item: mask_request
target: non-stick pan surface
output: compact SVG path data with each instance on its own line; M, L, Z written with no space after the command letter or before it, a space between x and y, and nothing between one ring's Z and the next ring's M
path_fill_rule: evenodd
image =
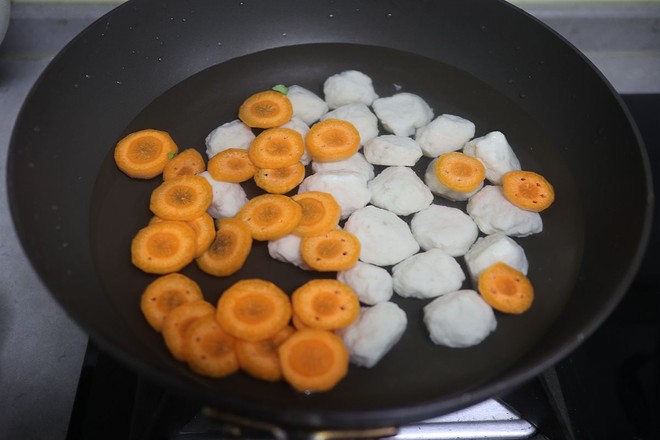
M460 408L516 386L554 363L588 336L617 304L636 271L649 231L652 196L646 156L625 109L612 89L582 56L538 22L503 2L448 2L292 1L270 2L164 1L129 1L86 29L50 65L26 101L14 131L9 157L8 188L16 226L29 258L57 300L98 344L137 370L159 382L217 408L289 426L324 427L360 427L399 424ZM372 76L378 95L385 96L401 91L419 94L439 113L458 114L475 122L478 136L497 129L505 133L525 168L543 173L555 186L558 201L543 216L545 232L519 240L530 261L529 276L537 288L535 306L523 316L498 316L498 330L476 347L457 350L432 345L421 322L421 308L429 301L394 299L406 311L410 323L400 343L373 369L351 367L348 377L330 392L308 395L296 393L284 383L270 384L239 374L218 381L195 375L168 355L159 336L149 328L139 312L139 294L152 278L131 266L128 248L133 234L149 220L148 197L159 180L133 181L116 170L111 152L120 137L141 127L168 130L180 146L204 149L204 137L216 126L235 119L237 106L247 95L279 83L301 85L321 95L325 77L350 68ZM264 244L254 248L244 269L228 279L211 278L190 265L184 272L197 280L210 302L238 278L259 277L271 280L290 292L311 275L269 258Z

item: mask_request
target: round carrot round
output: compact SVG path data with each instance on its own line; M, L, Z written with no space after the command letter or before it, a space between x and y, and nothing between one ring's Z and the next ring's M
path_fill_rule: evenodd
M484 270L480 275L478 279L478 288L479 292L487 303L496 310L506 313L516 314L520 314L526 311L531 307L534 297L534 289L529 279L521 272L501 262L498 262Z
M166 165L170 160L170 156L178 151L178 147L167 132L151 129L145 129L129 134L118 142L114 151L114 159L119 169L130 177L148 179L155 177L163 172Z
M147 321L155 331L161 332L165 317L174 309L183 304L196 300L203 300L203 295L199 286L195 281L182 274L176 273L172 273L158 278L151 282L145 289L141 297L141 310Z
M248 201L239 211L235 217L243 221L248 225L253 239L262 241L278 239L290 233L298 224L302 216L302 210L301 206L290 198L284 195L272 194L264 194L255 197Z
M204 171L206 167L204 160L200 153L196 150L192 148L189 148L176 155L170 160L166 164L163 170L163 180L168 180L185 175L195 175Z
M213 316L215 311L214 305L202 300L197 301L192 301L181 305L170 312L163 321L162 332L163 339L167 348L176 359L182 361L186 361L187 355L186 351L185 336L186 331L192 322L201 317L207 315Z
M305 176L305 167L301 162L297 162L292 165L286 167L276 168L261 168L256 171L254 175L254 180L256 185L269 193L278 194L285 194L292 190L302 182Z
M291 305L288 297L281 289L271 282L259 279L246 279L237 282L222 293L217 303L217 319L224 330L237 338L250 341L256 341L273 337L290 322L291 315Z
M354 266L360 256L361 246L359 239L354 235L346 231L338 229L334 229L321 234L303 237L301 243L301 255L304 262L311 268L318 271L337 271L350 269Z
M263 380L274 382L282 379L282 374L278 352L279 346L290 336L296 331L292 326L286 326L281 330L272 338L262 340L253 342L237 339L235 348L240 368L253 377Z
M262 131L252 142L248 150L248 155L253 164L259 168L280 168L289 166L294 164L300 160L304 152L304 142L302 137L299 132L288 128L272 128Z
M339 337L329 331L314 329L306 329L298 331L289 337L278 349L284 379L296 390L302 392L317 392L329 390L345 377L348 371L349 357L348 351Z
M195 244L196 242L195 258L201 256L209 247L213 241L216 235L215 222L213 218L206 212L198 217L185 223L187 223L195 232L196 236Z
M175 221L159 221L140 229L131 242L131 253L132 263L137 267L147 273L164 274L179 271L193 260L196 249L196 236L194 231L187 223Z
M218 153L211 158L208 163L207 169L209 173L214 180L236 183L244 182L252 178L257 170L256 166L252 162L249 157L247 149L229 148Z
M293 114L293 107L288 97L282 93L271 90L267 90L252 95L245 100L240 107L238 115L239 119L249 127L258 128L267 128L276 127L286 123L290 120Z
M294 291L291 298L294 315L305 325L309 327L327 330L333 330L346 327L355 321L358 317L360 308L359 299L351 287L335 279L313 279L304 284Z
M192 371L202 375L214 378L221 378L238 371L239 367L238 359L235 350L235 338L224 331L211 313L198 318L191 322L184 334L184 345L185 359Z
M172 220L189 221L201 216L206 212L212 201L213 197L212 189L205 177L196 176L183 176L165 181L152 192L150 200L150 208L153 213L162 219L167 220Z
M234 218L224 218L217 221L218 230L215 234L215 238L205 252L195 260L199 268L205 273L216 276L228 276L236 272L242 268L252 248L252 237L248 226L241 220Z
M485 178L485 167L478 159L460 152L449 152L439 156L435 166L435 174L441 184L454 191L467 193L476 190Z
M505 198L514 205L525 210L537 212L545 210L554 202L555 194L553 186L541 175L537 173L529 171L512 171L505 173L502 177L502 187Z
M301 237L318 235L337 227L341 214L341 208L332 195L326 192L314 191L310 191L293 195L292 199L301 205L302 209L302 217L298 225L292 232Z
M326 162L343 160L350 157L358 151L360 143L360 134L353 124L347 121L336 119L328 119L313 125L308 132L305 139L305 144L310 154L314 160L321 162Z

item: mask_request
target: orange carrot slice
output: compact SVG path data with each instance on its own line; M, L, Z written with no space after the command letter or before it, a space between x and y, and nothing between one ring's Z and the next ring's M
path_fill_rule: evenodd
M353 124L347 121L335 119L328 119L313 125L308 132L305 139L305 144L311 157L315 160L321 162L326 162L337 161L347 159L358 151L360 143L360 136L358 131Z
M213 197L211 186L205 178L200 176L182 176L169 180L165 181L152 192L150 200L150 208L153 213L162 219L167 220L172 220L189 221L201 216L205 213L212 201Z
M204 171L206 167L202 155L196 150L192 148L189 148L174 156L165 166L163 170L163 180L168 180L185 175L195 175Z
M138 231L131 243L131 253L132 263L144 272L158 274L165 274L179 271L193 260L196 249L196 236L194 231L187 223L175 221L161 221L150 224Z
M301 237L317 235L336 228L340 219L341 212L341 208L332 195L326 192L314 191L310 191L293 195L292 199L301 205L302 209L302 217L298 225L292 232Z
M215 220L207 213L205 213L200 216L186 223L195 231L196 237L195 244L196 242L195 258L201 256L209 247L216 237Z
M193 280L183 274L173 273L158 278L151 282L142 293L141 300L141 310L147 321L155 331L161 332L165 317L174 309L183 304L196 300L202 300L203 296L199 285Z
M278 239L290 233L298 224L302 216L302 209L300 205L287 196L275 194L264 194L255 197L248 201L239 211L235 216L246 223L250 229L253 239L262 241Z
M290 326L286 326L281 330L272 338L262 340L254 342L237 339L235 348L240 368L253 377L263 380L274 382L282 379L282 374L278 352L278 348L285 340L295 332L294 328Z
M301 330L307 328L311 328L303 323L297 315L292 311L292 318L291 322L293 326L296 330Z
M505 313L520 314L526 311L531 307L534 297L534 289L529 279L521 272L501 262L498 262L484 270L480 275L478 279L478 288L479 292L487 303L497 310Z
M224 291L219 298L217 306L217 320L225 331L237 338L249 341L256 341L273 337L288 324L291 317L291 305L288 297L281 289L271 282L259 279L246 279L237 282Z
M517 207L527 210L537 212L545 210L554 202L555 194L553 186L541 175L537 173L529 171L511 171L506 173L502 177L502 181L503 193L506 199Z
M195 260L199 268L206 273L215 276L228 276L240 270L244 264L252 248L252 237L248 226L241 220L234 218L224 218L217 221L218 230L213 241L204 253Z
M314 329L307 329L298 331L289 337L279 348L279 355L284 379L296 390L302 392L318 392L330 390L345 377L348 371L349 357L348 351L339 337L329 331Z
M354 235L344 230L334 229L321 234L303 237L301 243L301 255L304 262L311 268L318 271L334 271L347 270L354 266L360 256L361 246L359 239Z
M192 322L198 318L207 315L213 316L215 312L213 305L203 300L187 302L174 309L168 314L163 322L162 331L162 335L166 346L175 359L186 362L185 332Z
M257 169L250 159L247 150L236 148L229 148L218 153L210 159L207 168L209 173L214 180L236 183L247 181L253 177Z
M192 371L202 375L214 378L223 378L239 370L238 359L235 350L235 338L224 331L211 313L198 318L191 322L184 333L184 345L185 359Z
M305 167L301 162L297 162L292 165L286 167L276 168L259 168L254 175L254 179L257 186L270 193L277 194L285 194L292 190L302 182L305 176Z
M170 156L178 151L178 147L167 132L151 129L145 129L129 134L118 142L114 151L114 159L119 169L130 177L148 179L152 178L162 173L166 165L170 160Z
M485 167L478 159L460 152L449 152L439 156L435 166L435 174L441 184L454 191L467 193L476 190L485 178Z
M300 160L304 152L304 142L300 133L292 129L286 128L272 128L263 131L253 140L248 150L248 154L250 159L255 166L259 168L280 168L292 165Z
M267 90L252 95L243 102L239 109L238 118L250 127L257 128L269 128L279 126L287 122L291 119L293 112L293 107L288 97L281 93L271 90Z
M291 298L294 315L305 325L312 328L331 330L342 328L348 326L358 318L360 308L359 299L351 287L335 279L313 279L304 284L294 291Z

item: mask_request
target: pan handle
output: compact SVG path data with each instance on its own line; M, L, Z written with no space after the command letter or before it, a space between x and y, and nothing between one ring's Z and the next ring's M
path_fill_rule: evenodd
M365 439L384 438L393 436L398 433L398 429L394 427L387 427L366 429L303 431L292 429L287 430L277 425L237 415L224 412L213 408L205 407L202 411L203 415L211 419L222 423L225 430L237 438L243 438L247 431L256 431L268 434L277 440L331 440L354 439Z

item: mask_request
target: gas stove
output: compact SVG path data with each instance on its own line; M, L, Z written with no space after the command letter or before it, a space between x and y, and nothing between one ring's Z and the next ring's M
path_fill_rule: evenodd
M642 267L623 301L604 324L572 354L533 380L510 392L461 411L407 426L361 431L291 432L279 427L222 413L175 395L128 370L90 343L85 356L69 426L67 439L228 439L315 438L478 439L651 439L659 437L660 403L659 360L660 332L660 283L655 273L660 265L660 229L656 206L655 225ZM639 127L647 147L654 175L660 175L660 95L622 95Z

